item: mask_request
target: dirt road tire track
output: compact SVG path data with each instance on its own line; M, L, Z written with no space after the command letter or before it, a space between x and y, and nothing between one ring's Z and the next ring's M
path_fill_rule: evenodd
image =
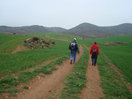
M47 75L44 77L40 78L29 84L30 88L29 90L25 90L24 92L20 93L18 93L17 97L10 98L13 99L48 99L46 98L53 94L50 93L54 90L59 88L61 90L62 88L60 87L63 87L63 81L66 76L71 72L72 68L74 65L73 63L72 65L68 62L70 62L69 58L68 60L64 61L62 65L60 66L56 66L59 68L55 71L53 71L53 73L49 75ZM80 53L81 54L77 55L77 60L75 61L78 61L83 52L83 50L81 46L80 48Z
M87 79L86 84L86 89L85 87L82 91L82 94L80 95L80 99L101 99L99 98L104 97L103 89L100 87L101 83L100 76L98 68L98 65L94 66L92 66L91 57L92 56L89 56L88 66L86 74Z

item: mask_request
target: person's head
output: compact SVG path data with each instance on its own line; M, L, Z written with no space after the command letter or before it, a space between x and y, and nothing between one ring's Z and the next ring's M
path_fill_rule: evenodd
M76 38L74 38L73 41L76 41Z
M95 41L94 44L97 44Z

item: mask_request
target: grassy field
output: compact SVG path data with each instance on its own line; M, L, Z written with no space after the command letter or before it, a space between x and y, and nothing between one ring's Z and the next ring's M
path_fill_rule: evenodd
M0 73L0 78L3 78L1 79L0 80L0 93L4 93L7 92L11 93L14 92L18 92L18 90L13 88L14 87L19 84L26 82L30 80L34 77L40 73L47 74L53 73L52 72L53 70L57 70L56 69L54 66L57 64L60 64L65 60L68 58L69 52L68 47L69 43L67 42L60 41L56 40L51 40L55 42L55 45L52 46L48 48L42 49L26 50L14 53L10 53L15 49L16 49L18 45L22 44L23 46L23 41L28 38L35 37L40 37L49 40L49 39L45 37L45 34L21 35L2 34L0 34ZM28 69L36 67L43 62L48 61L53 59L58 59L56 60L51 62L45 66L42 66L42 68L35 69L32 71L27 71ZM15 76L12 75L16 74L15 75Z
M132 94L130 93L125 85L121 79L120 75L118 75L108 63L109 60L105 59L104 58L104 53L101 52L100 54L101 54L98 59L98 64L100 72L101 78L102 81L101 86L103 89L103 91L105 95L105 97L101 99L130 99L132 98Z
M127 82L131 83L132 86L132 76L131 78L132 72L131 62L132 52L131 54L132 46L132 36L130 35L128 36L119 36L111 37L103 39L87 39L85 43L88 47L90 47L92 43L97 42L98 45L100 49L100 54L98 58L98 63L101 76L102 84L102 88L104 89L104 93L105 95L104 99L130 99L132 98L132 94L128 91L127 87L124 85L123 81L121 81L120 75L119 75L112 69L110 65L108 65L108 62L110 62L112 63L119 68L121 73L123 74L124 78ZM100 44L106 43L108 44L112 42L122 42L127 44L117 45L112 45L106 46Z
M23 83L29 81L34 77L40 73L46 74L50 74L54 70L56 70L55 65L57 64L61 64L62 62L63 61L67 59L70 52L69 52L68 48L69 42L59 41L61 40L54 40L57 39L62 39L67 40L71 42L75 36L77 38L77 42L82 45L86 45L89 49L92 43L96 41L99 46L100 50L100 54L98 58L98 64L102 82L101 85L104 91L105 97L102 99L130 99L132 98L132 94L130 93L118 74L114 71L108 63L109 62L111 62L120 69L121 73L123 74L126 81L132 84L132 76L131 78L132 72L131 62L132 52L131 54L132 46L132 37L131 35L127 36L112 36L107 38L97 39L88 39L82 40L80 37L67 34L50 33L46 34L51 38L49 38L44 34L36 34L20 35L4 34L0 34L0 77L6 76L4 78L0 80L0 93L7 92L16 92L20 91L16 89L9 89L21 83ZM84 46L84 52L82 56L78 62L74 67L72 71L68 76L65 81L65 87L62 92L62 98L65 99L79 99L78 94L81 94L81 90L85 87L86 81L86 77L85 75L88 61L89 57L89 53ZM40 37L45 39L48 40L50 39L56 43L56 44L50 47L51 48L42 49L26 50L14 53L12 53L13 50L17 48L17 46L21 44L23 45L23 41L28 38L32 38L30 37ZM42 62L47 61L53 59L58 59L56 60L51 62L45 66L42 66L42 67L38 69L34 69L33 71L24 71L31 68L34 68L34 66L39 66ZM122 42L127 44L117 45L111 45L109 46L101 45L106 43L108 44L114 42ZM17 74L17 78L13 76L10 76L13 74ZM25 88L27 88L26 85Z
M81 37L67 34L63 34L53 33L48 33L48 35L52 38L60 39L64 40L68 40L70 43L73 39L74 38L78 39L76 40L81 40Z
M123 74L125 79L129 82L131 82L132 81L131 78L132 73L131 64L131 56L132 56L131 52L132 48L131 50L132 45L131 44L132 40L132 36L130 35L128 36L112 36L107 38L97 39L88 39L84 40L78 39L77 43L78 42L80 44L84 44L90 48L91 44L92 44L96 41L98 44L101 51L99 51L104 53L100 53L98 60L98 63L101 76L102 83L101 85L104 91L105 96L104 99L122 99L126 98L127 99L131 99L132 97L132 95L128 90L126 86L123 82L120 77L111 67L108 63L109 61L116 65L120 70L122 74ZM72 83L76 82L77 83L79 81L75 81L74 76L75 76L79 77L77 75L71 76L73 74L71 73L68 77L70 77L70 79L68 78L67 82L65 83L66 85L62 93L63 99L67 99L65 98L68 97L71 99L73 98L78 99L78 95L76 94L80 94L81 87L77 86L73 86L75 85L74 83L72 88L72 84L68 84L72 82ZM108 43L112 43L113 42L122 42L127 44L120 45L110 46L105 46L100 44ZM103 55L107 56L109 60L105 60ZM81 59L80 60L78 64L83 63ZM85 81L85 79L82 79L82 82ZM58 38L61 38L61 36L59 37L58 35ZM85 86L85 82L84 84L83 88ZM54 37L56 37L56 35L54 36L51 34ZM84 64L87 64L85 61ZM84 57L83 55L82 58ZM78 77L77 79L79 79Z
M132 35L127 35L123 36L112 36L105 38L92 38L94 39L89 38L84 41L87 41L88 44L88 42L91 43L95 42L100 43L105 43L118 42L132 42Z
M0 60L1 60L0 64L0 68L1 72L0 71L0 76L7 74L18 72L25 69L30 68L38 64L39 64L44 61L56 58L56 57L60 57L68 54L69 52L70 51L66 49L69 43L65 42L56 41L54 40L56 44L56 45L53 46L49 48L45 49L39 49L31 50L21 51L13 54L9 52L14 49L12 48L16 48L19 44L23 43L23 39L24 41L27 37L31 37L35 35L26 36L26 37L22 35L21 37L19 34L18 38L16 35L16 38L12 40L13 39L10 39L12 35L8 35L4 36L5 35L1 34L0 35L2 35L3 39L2 39L0 39L0 48L1 46L0 52L1 50L0 56ZM3 50L8 52L10 53L4 53ZM4 41L4 38L6 38L7 36L7 43L5 39ZM9 45L11 46L8 46Z
M91 43L97 42L98 45L101 51L103 51L105 55L109 58L109 60L121 70L121 73L123 73L126 80L130 82L132 85L132 76L131 78L132 73L131 70L132 72L131 62L132 52L131 54L132 46L132 36L130 35L128 36L112 36L108 38L102 39L88 39L85 41L89 43L87 43L88 46L90 42ZM111 42L116 42L127 43L125 44L118 45L114 45L112 46L113 45L107 46L101 45L99 44L109 43L113 43Z
M52 72L53 71L57 69L55 66L56 65L61 65L63 61L67 59L68 57L69 56L65 56L63 57L56 59L58 60L53 61L46 65L42 66L40 67L42 68L35 68L34 70L30 71L31 70L27 71L29 70L19 72L17 75L17 77L12 75L7 76L0 80L0 93L2 93L9 92L10 94L10 90L12 92L16 90L14 87L22 83L28 82L29 81L34 77L40 74L40 73L45 74L51 74ZM17 92L20 90L15 91Z
M132 68L131 64L132 66L131 60L132 62L132 52L131 54L132 48L132 43L128 43L128 44L113 46L108 46L110 47L106 46L102 46L102 49L103 51L113 64L117 66L121 71L122 74L124 74L125 79L132 84L132 75L131 77L132 73Z

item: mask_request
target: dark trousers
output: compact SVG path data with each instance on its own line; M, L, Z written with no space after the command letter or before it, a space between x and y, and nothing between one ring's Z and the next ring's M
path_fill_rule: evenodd
M92 61L92 65L96 66L97 60L97 55L98 57L97 53L93 53L91 57Z

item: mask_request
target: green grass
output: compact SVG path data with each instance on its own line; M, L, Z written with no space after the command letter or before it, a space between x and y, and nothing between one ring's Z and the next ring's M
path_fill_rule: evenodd
M14 77L10 76L6 77L4 77L4 78L0 80L0 89L12 88L10 87L12 86L16 86L18 84L18 80Z
M89 39L85 40L85 42L84 43L88 45L90 46L88 47L92 46L88 44L95 42L96 40L97 44L100 43L104 43L119 42L124 42L128 44L118 45L112 46L108 46L98 45L99 47L105 54L113 64L119 68L121 72L124 76L125 80L127 80L132 86L132 76L131 78L132 72L132 65L131 67L132 62L131 64L132 55L131 50L132 52L132 35L129 35L125 36L110 36L109 38L101 39Z
M132 61L131 63L132 59L132 52L131 54L132 48L132 43L127 43L129 44L114 46L101 46L102 51L104 52L111 62L119 68L121 72L124 76L126 80L132 84L132 75L131 77L132 73Z
M55 64L56 65L61 65L63 61L67 59L68 57L69 56L65 56L63 57L56 59L58 60L53 61L50 63L44 66L41 67L43 68L36 69L33 71L23 71L18 74L18 77L11 76L7 76L0 80L0 93L4 92L2 93L8 92L7 89L12 88L22 83L28 82L29 81L34 77L40 74L40 73L47 74L51 74L52 72L52 71L56 70Z
M0 93L7 93L7 92L11 94L14 93L18 93L20 91L17 89L11 89L1 90L0 88Z
M104 54L102 53L100 53L100 56L98 58L98 64L100 72L102 83L101 82L101 87L102 87L104 91L105 97L101 99L130 99L132 98L132 94L130 93L125 85L121 79L120 75L119 75L113 70L111 66L108 65L108 61L110 60L104 59Z
M86 83L86 77L85 73L86 75L86 70L87 68L89 55L87 50L86 49L85 47L83 55L81 57L77 63L75 64L72 71L67 77L64 84L65 84L65 86L62 91L62 98L65 99L76 99L80 98L78 96L78 94L80 94L82 89L85 87Z
M56 45L53 46L49 48L45 49L28 50L23 51L12 54L9 53L9 54L0 53L0 60L1 60L0 64L0 68L1 72L0 71L0 76L7 74L15 73L25 69L30 68L37 65L38 64L39 64L44 61L52 59L66 55L70 54L69 53L68 47L69 43L60 41L54 40L56 44Z
M61 33L48 33L48 35L49 37L58 39L67 40L71 42L73 39L73 38L77 38L78 41L79 39L80 41L81 37L69 34Z
M100 52L98 59L98 64L101 77L102 83L101 82L101 87L102 87L104 91L105 97L101 99L130 99L132 98L132 94L129 91L126 86L121 79L120 75L119 75L114 71L110 65L108 65L108 62L111 62L119 68L121 72L124 76L125 80L129 81L127 82L132 82L132 76L131 78L132 73L131 62L132 53L131 55L132 45L132 37L131 35L129 36L120 36L110 37L106 39L91 39L85 40L85 42L84 43L88 45L90 49L92 43L96 41L98 43L103 43L120 42L124 42L128 43L128 44L112 46L108 46L98 45L101 51Z
M86 42L89 43L87 42L91 43L97 42L98 43L104 43L117 42L132 42L132 35L127 35L125 36L109 36L108 38L104 38L100 39L99 37L99 39L93 38L94 39L89 38L84 41L86 41L85 44Z
M44 36L47 34L43 33L45 34L41 33L37 33L39 34L34 34L20 35L5 34L0 34L0 53L10 53L15 49L16 49L18 45L23 44L23 41L27 39L28 38L35 37L39 37L47 40L49 39Z
M23 89L29 89L29 87L28 86L24 86Z
M55 65L59 65L62 64L62 61L68 59L67 54L68 56L69 52L68 48L69 42L65 42L57 40L52 40L57 44L49 48L43 49L28 50L22 51L12 54L11 52L15 49L16 49L18 45L23 44L23 41L28 38L35 37L40 37L48 40L50 38L46 38L45 34L36 34L20 35L4 34L0 34L0 77L5 76L4 78L0 80L0 93L4 93L8 92L10 93L19 92L19 90L14 88L15 86L29 81L34 77L40 74L41 73L46 74L50 74L56 69ZM110 36L109 38L101 39L90 39L83 40L79 37L72 35L66 34L52 33L48 33L48 35L52 38L62 39L72 41L74 37L76 37L79 44L86 45L90 48L91 44L92 43L96 41L98 45L98 43L124 42L127 42L128 44L112 46L107 46L99 45L100 50L102 51L99 56L98 59L98 64L102 82L101 85L104 91L105 97L102 99L131 99L132 97L132 93L131 95L127 88L121 80L120 75L119 75L108 65L108 61L110 61L119 68L125 79L126 80L132 84L132 76L131 78L132 72L131 61L132 53L131 55L132 45L132 35L126 36ZM79 61L75 65L73 68L72 72L68 75L64 82L65 86L62 92L62 98L65 99L79 99L78 95L81 94L81 90L85 87L86 81L86 74L85 76L89 56L89 52L84 48L84 52ZM57 58L62 57L40 68L36 68L35 67L33 71L24 71L35 66L39 66L42 62ZM13 73L17 74L17 77L11 76ZM109 60L105 59L103 55L105 55ZM25 90L28 86L24 88Z
M5 93L7 92L12 94L13 92L17 92L15 90L15 86L20 85L18 84L24 83L29 81L33 78L41 73L46 74L51 74L52 72L52 71L56 70L56 69L55 65L59 65L62 64L62 61L66 60L69 53L68 47L69 43L67 42L60 41L56 40L51 40L55 42L55 45L45 49L26 50L24 51L17 52L13 54L12 53L11 54L12 50L16 49L18 45L23 44L23 41L28 38L35 37L40 37L45 39L47 40L49 39L45 37L45 34L39 34L21 35L2 34L0 34L0 73L0 77L5 76L1 79L0 80L0 93ZM50 63L45 66L42 66L42 68L37 68L32 71L27 71L28 69L33 67L35 66L39 66L42 62L54 59L57 58L58 58L57 60ZM16 75L17 76L13 76L14 72Z
M18 35L4 34L0 34L0 53L7 53L5 54L10 53L13 51L13 50L17 48L17 46L23 42L23 40L27 39L29 36L22 35Z

